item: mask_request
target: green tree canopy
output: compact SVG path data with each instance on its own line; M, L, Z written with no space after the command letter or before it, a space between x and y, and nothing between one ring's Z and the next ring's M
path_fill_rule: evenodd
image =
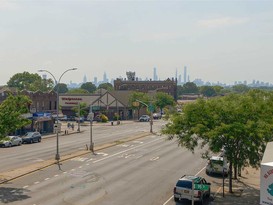
M57 85L54 87L54 91L58 92L57 91L57 87L58 89L59 93L67 93L68 91L68 89L67 84L61 83L58 84L59 87L58 88Z
M148 95L146 93L140 92L133 92L129 97L129 105L132 109L137 110L138 110L138 118L139 116L139 110L142 108L147 106L145 105L148 105L150 100ZM138 102L141 101L142 103ZM146 104L143 104L144 103Z
M154 103L156 107L160 108L162 114L162 112L163 108L169 105L169 106L173 106L175 103L174 98L170 95L169 95L166 93L161 92L157 92L155 96L155 103Z
M86 103L83 102L79 104L80 105L72 108L72 109L76 114L77 118L78 117L86 116L88 112L87 110L89 109L89 108Z
M68 93L73 94L85 94L89 93L87 90L79 88L76 88L68 90L67 94Z
M107 90L108 91L112 91L114 89L112 84L110 83L103 83L99 85L98 88L99 90L101 88Z
M199 92L199 90L196 84L192 82L188 82L184 84L182 88L182 94L198 94Z
M248 92L250 89L247 85L241 84L236 85L232 86L232 90L233 92L242 93Z
M18 129L31 123L31 121L23 117L23 114L28 113L29 109L28 108L31 103L31 101L28 96L20 95L12 96L14 95L9 95L0 105L0 139L7 136L10 133L14 132Z
M217 95L216 90L215 91L214 87L210 86L201 86L199 89L201 94L206 97L212 97Z
M184 106L182 115L176 115L171 118L171 122L166 125L162 132L169 135L170 138L177 137L179 141L179 145L184 146L193 151L201 143L202 147L207 144L212 152L219 152L223 146L226 150L225 154L230 164L230 171L234 167L234 176L237 177L237 167L243 167L249 165L254 166L258 166L261 160L267 142L273 140L272 134L273 130L273 93L257 90L252 90L244 94L230 94L226 96L213 98L208 100L202 99L198 99L195 103L191 103ZM230 192L232 192L232 174L230 174Z
M12 76L8 82L7 83L8 86L17 88L18 90L22 90L37 91L39 90L43 92L52 90L53 88L54 83L53 82L51 79L43 79L36 73L37 74L32 74L28 72L24 72L22 73L18 73Z
M90 93L94 93L96 90L97 89L95 85L91 82L85 82L87 83L83 83L80 88L86 90Z

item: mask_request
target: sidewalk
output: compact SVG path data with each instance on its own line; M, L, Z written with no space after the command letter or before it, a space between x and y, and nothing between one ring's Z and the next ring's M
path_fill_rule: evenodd
M228 186L228 180L226 180L225 187L225 197L222 196L222 189L220 189L218 193L214 196L214 200L209 204L214 205L259 205L260 195L260 169L250 168L252 167L248 167L243 170L242 171L242 176L237 178L239 179L237 180L233 180L233 193L229 193Z

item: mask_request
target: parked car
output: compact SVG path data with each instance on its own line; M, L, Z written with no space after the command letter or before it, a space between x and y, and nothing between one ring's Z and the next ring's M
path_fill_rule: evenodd
M194 201L198 201L201 204L203 204L205 197L210 197L210 186L211 184L206 181L203 177L198 176L184 175L178 180L175 187L174 188L173 192L174 196L174 200L177 202L180 200L192 200L192 185L194 185L194 198L193 196Z
M161 117L162 117L160 113L153 113L153 119L161 119Z
M209 174L223 174L223 172L225 176L228 175L229 171L229 165L224 157L216 156L212 156L208 161L207 165L206 166L206 173Z
M61 121L68 121L68 117L65 115L62 115L64 116L58 119Z
M30 143L37 142L41 142L41 134L38 132L27 132L22 138L23 142L22 140L22 143Z
M21 138L17 136L7 136L6 138L1 140L0 143L0 147L7 147L16 146L20 146L22 143L22 138Z
M150 117L147 115L142 115L139 119L140 123L141 122L147 121L145 122L150 121Z
M78 124L78 122L83 123L84 121L84 117L79 117L81 118L77 117L75 119Z

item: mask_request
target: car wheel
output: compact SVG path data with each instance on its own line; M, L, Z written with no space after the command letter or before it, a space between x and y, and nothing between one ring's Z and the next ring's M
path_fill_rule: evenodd
M179 201L179 198L175 197L174 196L174 201L177 202Z
M7 147L11 147L12 145L10 142Z
M30 144L34 143L33 142L32 138L30 141Z
M40 139L39 137L38 142L41 142L41 138Z
M18 144L19 147L22 143L21 140Z

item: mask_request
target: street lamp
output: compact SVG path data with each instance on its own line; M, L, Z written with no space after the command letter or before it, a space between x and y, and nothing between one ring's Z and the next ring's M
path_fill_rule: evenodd
M49 71L44 69L38 70L38 72L46 72L50 74L53 78L55 82L55 86L57 87L57 115L56 120L58 125L59 121L59 84L62 77L66 72L70 71L77 70L77 68L70 68L72 69L68 69L63 72L59 78L59 80L57 81L53 74ZM56 159L59 163L60 158L59 149L59 131L57 128L56 142L57 146L56 144L56 150L55 161Z
M150 112L150 133L153 133L152 124L153 126L153 111L154 109L151 102L150 103L149 105L145 103L144 102L137 99L136 100L136 101L146 106L147 108Z

